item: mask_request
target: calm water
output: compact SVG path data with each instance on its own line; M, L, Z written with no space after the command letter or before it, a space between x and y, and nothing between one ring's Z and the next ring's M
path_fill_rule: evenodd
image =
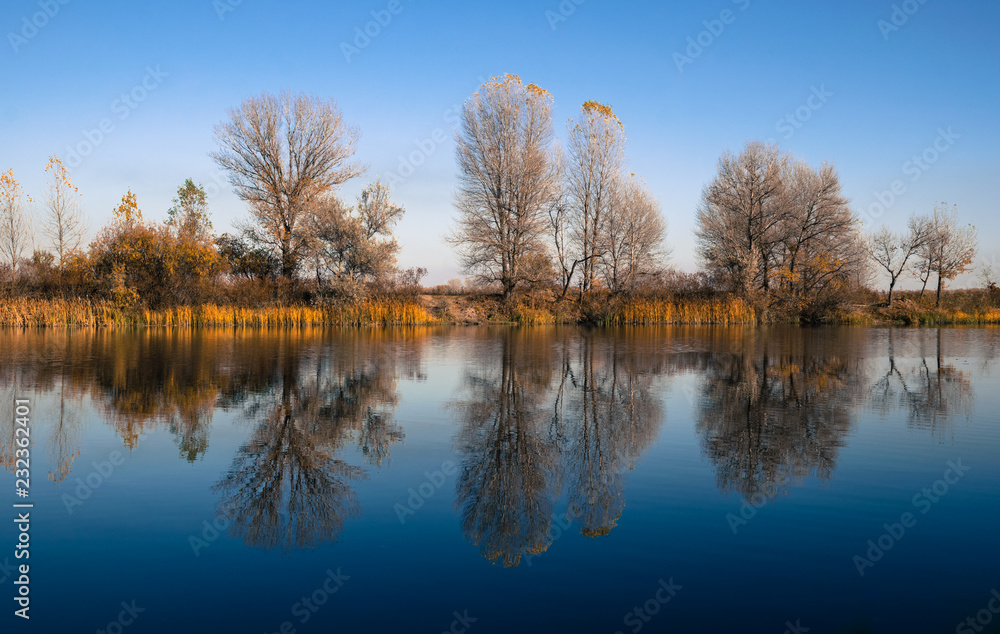
M1000 376L1000 329L779 329L659 328L604 330L537 328L271 332L0 332L0 436L4 473L0 520L3 632L27 629L14 616L14 527L13 399L32 400L31 632L110 632L503 632L953 632L969 616L1000 620L988 610L993 589L1000 588Z

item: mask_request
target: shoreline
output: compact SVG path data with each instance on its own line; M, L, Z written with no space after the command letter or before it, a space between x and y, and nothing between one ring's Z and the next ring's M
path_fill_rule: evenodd
M1000 308L985 307L972 311L956 308L935 309L902 299L891 308L879 305L857 305L849 312L840 312L813 320L791 318L755 309L741 299L720 296L701 298L645 297L585 302L534 300L512 305L502 303L498 297L486 295L428 295L375 299L320 306L303 304L250 307L206 304L152 310L120 307L109 301L85 299L34 299L20 298L0 300L0 328L112 328L157 327L194 328L200 327L261 328L428 326L536 326L553 325L606 327L625 326L765 326L769 325L903 327L968 325L972 326L1000 325Z

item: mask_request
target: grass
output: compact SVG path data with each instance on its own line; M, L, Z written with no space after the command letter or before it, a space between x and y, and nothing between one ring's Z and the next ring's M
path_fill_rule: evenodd
M135 310L119 307L114 302L82 299L0 299L0 327L175 327L292 328L318 326L377 326L457 323L447 311L432 315L431 306L415 298L395 298L373 299L321 307L307 305L247 307L210 304L154 310ZM467 296L467 304L485 317L481 323L502 323L528 326L582 323L603 326L654 325L752 325L773 320L776 316L761 313L741 298L726 296L686 298L646 296L624 299L605 296L586 297L584 303L543 301L504 307L487 296ZM850 325L896 324L901 325L1000 325L1000 309L979 295L958 291L942 309L915 298L902 297L890 308L883 305L859 305L831 316L827 323Z
M298 327L323 325L348 326L420 325L434 322L431 316L417 301L400 299L370 300L329 307L298 306L249 308L209 304L191 307L178 307L159 310L131 310L119 308L111 302L76 299L65 300L61 299L41 300L20 298L0 301L0 327L118 327L141 326L190 327L204 326L217 327Z
M740 325L757 324L759 314L743 299L726 297L682 300L667 298L644 297L613 303L589 318L597 324L610 326L668 324L705 325Z

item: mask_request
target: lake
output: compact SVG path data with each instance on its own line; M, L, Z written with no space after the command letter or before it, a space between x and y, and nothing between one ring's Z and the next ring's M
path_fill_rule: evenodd
M1000 375L1000 329L754 328L664 327L600 329L538 327L339 330L0 331L0 436L5 482L0 578L5 600L4 631L75 632L469 632L874 632L1000 631L1000 615L988 610L1000 584ZM30 627L15 615L17 518L12 504L30 502ZM30 497L15 498L16 398L30 401Z

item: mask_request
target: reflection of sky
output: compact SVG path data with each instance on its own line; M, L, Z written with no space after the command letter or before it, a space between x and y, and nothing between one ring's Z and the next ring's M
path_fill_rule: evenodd
M0 59L6 83L0 101L1 169L12 168L36 199L42 190L46 157L78 142L105 117L116 117L111 103L142 80L147 64L170 74L74 173L94 230L105 222L126 188L133 188L147 217L163 219L177 187L189 176L208 185L215 183L212 129L243 97L265 90L303 90L338 99L347 120L363 130L359 158L371 166L370 174L390 174L438 130L447 138L395 193L409 211L400 228L403 266L429 267L432 284L454 277L457 262L441 240L451 219L455 175L452 134L455 108L487 77L512 71L554 93L556 133L588 98L612 104L628 128L631 163L663 203L677 264L688 271L695 266L692 233L696 204L721 152L752 138L773 138L814 165L830 160L839 167L847 195L861 211L900 178L908 190L879 221L901 230L910 212L929 211L937 200L958 204L962 218L980 227L985 260L999 258L1000 222L995 213L992 173L1000 132L996 115L1000 50L993 41L1000 6L971 0L921 3L920 11L885 42L876 23L890 17L893 3L861 0L795 5L752 1L744 13L742 3L587 2L553 31L545 14L561 2L410 3L362 53L347 63L339 47L388 3L245 2L219 20L209 0L146 4L114 0L98 3L69 3L16 55L5 37ZM736 21L680 74L671 59L727 7L736 11ZM935 141L938 128L951 126L962 139L915 183L903 174L904 164ZM834 95L789 138L776 122L806 104L813 87L823 87ZM211 200L216 228L225 231L245 212L228 191ZM16 31L38 3L19 0L0 5L2 33ZM360 181L345 189L351 197L360 190Z

